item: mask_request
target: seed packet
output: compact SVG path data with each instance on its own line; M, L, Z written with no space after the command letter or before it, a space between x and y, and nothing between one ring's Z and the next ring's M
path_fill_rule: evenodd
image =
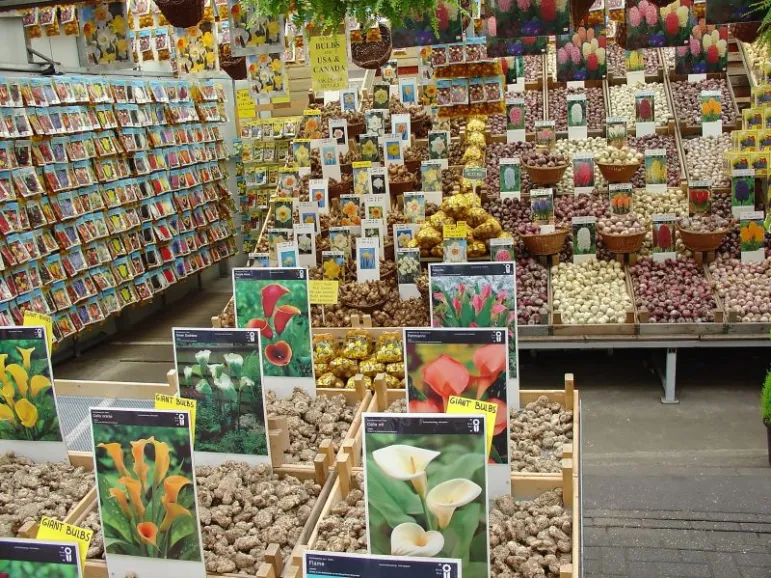
M451 80L451 103L454 105L463 105L468 104L469 94L468 96L469 88L469 80L464 78L460 78Z

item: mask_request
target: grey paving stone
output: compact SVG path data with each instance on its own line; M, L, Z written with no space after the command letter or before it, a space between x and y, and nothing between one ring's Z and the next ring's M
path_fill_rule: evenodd
M615 548L607 547L601 546L603 547L592 546L586 545L586 538L585 540L584 555L584 559L600 560L606 555L616 550Z
M612 574L627 575L627 564L625 556L625 549L621 548L616 548L603 557L601 563L602 572L608 574Z
M740 567L741 576L744 578L767 578L771 575L771 571L769 568L757 567Z
M707 558L715 576L728 578L735 576L739 576L739 572L734 555L724 552L707 552L709 553L704 553Z
M743 531L752 532L771 534L771 523L744 522L739 524Z
M663 547L661 535L662 531L656 529L634 528L608 528L608 535L612 545L632 547Z
M758 553L748 553L744 554L738 554L735 556L737 561L740 566L759 566L769 568L769 574L771 577L771 553L766 554Z
M667 577L688 578L715 578L708 564L667 563L639 562L640 563L630 564L630 578L663 578Z

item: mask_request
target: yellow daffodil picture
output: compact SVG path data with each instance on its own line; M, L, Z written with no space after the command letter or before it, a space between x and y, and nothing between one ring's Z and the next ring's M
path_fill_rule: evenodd
M38 328L10 328L0 330L0 439L9 440L44 441L62 441L44 335L37 337Z
M104 412L94 408L92 415L96 471L103 533L106 553L150 558L191 561L202 561L192 467L192 448L189 425L176 412L123 410Z

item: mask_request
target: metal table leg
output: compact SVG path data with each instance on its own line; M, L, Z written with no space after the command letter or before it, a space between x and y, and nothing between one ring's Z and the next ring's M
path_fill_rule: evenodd
M665 374L661 375L664 394L661 398L661 402L665 404L676 404L680 402L676 397L676 372L677 350L676 348L670 348L666 350L666 361Z

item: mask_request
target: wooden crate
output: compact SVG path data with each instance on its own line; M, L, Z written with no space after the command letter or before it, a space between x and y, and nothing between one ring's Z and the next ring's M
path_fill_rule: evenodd
M701 125L694 126L685 124L685 119L681 119L673 103L674 103L672 96L673 85L669 78L665 78L665 85L670 104L670 109L675 116L678 128L683 136L701 136ZM723 132L728 132L741 127L741 116L732 85L727 76L721 75L725 77L730 99L730 103L722 103L722 106L728 106L734 110L738 122L733 124L723 123Z
M729 335L741 338L749 338L753 337L760 338L768 338L771 327L771 323L742 322L736 312L726 309L715 288L714 296L719 308L724 312L725 332L724 338ZM711 286L715 286L708 267L705 263L704 268L705 274Z

